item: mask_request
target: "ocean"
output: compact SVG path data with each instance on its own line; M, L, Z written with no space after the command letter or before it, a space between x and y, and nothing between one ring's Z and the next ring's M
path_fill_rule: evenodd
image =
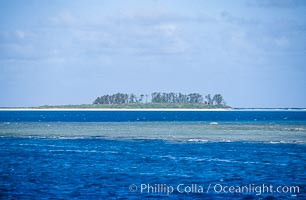
M163 199L306 199L306 110L244 110L222 111L170 111L166 110L152 111L84 111L78 110L70 111L64 110L58 111L0 110L0 199Z

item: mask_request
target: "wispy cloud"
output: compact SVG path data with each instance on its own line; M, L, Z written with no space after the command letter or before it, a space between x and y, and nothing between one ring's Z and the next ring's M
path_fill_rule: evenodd
M179 19L176 17L167 17L159 15L149 15L135 14L132 16L116 16L112 17L106 16L99 16L98 19L88 20L84 20L70 12L66 11L57 13L55 16L49 18L43 27L40 27L29 32L24 30L18 30L10 32L2 32L0 35L1 45L1 57L33 58L41 57L41 59L48 59L53 56L58 57L64 57L90 55L125 53L127 51L132 54L131 49L137 54L164 53L180 53L184 48L184 40L180 38L178 25L176 24Z
M290 8L305 7L306 5L306 1L302 0L255 0L257 1L250 0L252 1L248 1L247 5L250 6L255 6L269 8Z

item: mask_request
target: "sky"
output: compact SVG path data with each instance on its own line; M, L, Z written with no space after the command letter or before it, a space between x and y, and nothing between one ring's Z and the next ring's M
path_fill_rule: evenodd
M229 106L236 107L250 107L255 108L266 107L306 107L306 0L237 0L233 1L221 0L204 1L200 0L45 0L10 0L0 2L0 107L81 104L92 103L97 96L119 92L141 94L150 94L154 92L171 92L211 94L221 93Z

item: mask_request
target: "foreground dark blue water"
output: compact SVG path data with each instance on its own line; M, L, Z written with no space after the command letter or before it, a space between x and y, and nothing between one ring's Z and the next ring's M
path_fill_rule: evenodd
M0 199L154 199L158 198L169 199L306 199L306 111L219 111L215 112L177 111L164 112L160 111L116 111L112 112L88 111L0 111ZM217 121L219 125L210 125L209 121Z
M116 140L94 139L38 139L3 137L0 141L0 190L2 199L46 199L50 198L63 199L102 199L131 198L164 197L170 199L211 199L220 199L226 197L230 199L277 198L283 199L300 198L306 198L305 191L306 176L305 172L306 150L305 145L293 144L273 144L236 142L228 143L221 142L205 143L196 143L174 142L155 140ZM282 186L299 186L299 193L270 193L266 194L252 193L231 193L219 192L220 186L239 186L248 184ZM141 193L141 184L149 185L162 184L173 187L174 191L169 194L144 189ZM191 186L195 184L204 188L205 192L192 192L184 191L185 186ZM176 191L176 187L180 184L185 184L179 189L182 191ZM216 192L212 186L219 184ZM207 192L210 183L212 188Z

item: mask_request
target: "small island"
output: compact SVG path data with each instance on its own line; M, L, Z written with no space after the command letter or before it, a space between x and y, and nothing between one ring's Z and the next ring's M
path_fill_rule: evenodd
M87 109L126 109L221 109L219 108L225 109L232 108L229 106L227 106L225 100L221 94L210 95L212 94L203 95L196 93L185 94L172 92L168 93L155 92L150 95L144 94L136 95L132 93L131 94L121 93L103 95L98 97L94 100L92 104L70 105L46 105L37 107L43 109Z

